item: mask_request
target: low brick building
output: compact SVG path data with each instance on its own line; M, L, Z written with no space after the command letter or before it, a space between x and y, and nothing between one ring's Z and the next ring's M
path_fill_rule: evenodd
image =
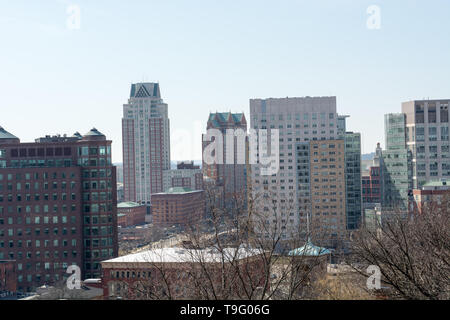
M222 271L229 276L227 284L235 294L244 294L243 289L248 286L259 287L264 283L264 272L262 254L261 250L251 249L245 249L225 248L222 255L215 249L210 248L204 249L163 248L149 250L116 258L102 262L102 282L104 299L162 299L166 298L179 299L196 299L206 292L199 292L200 288L199 283L204 283L203 290L214 290L217 295L225 294L221 291L222 285ZM239 272L242 277L236 277ZM222 258L226 263L222 265Z
M135 202L123 202L118 204L118 226L123 227L135 226L136 225L145 224L145 218L147 210L146 206L139 204Z
M427 205L431 210L434 207L439 206L445 197L450 198L450 184L445 181L433 181L427 183L423 185L421 189L414 189L413 192L414 203L413 204L413 210L416 212L421 213Z
M173 188L169 188L166 192L153 194L152 197L152 212L154 225L165 227L175 225L187 226L196 224L203 219L205 212L205 195L203 190L192 190L189 188L175 187Z
M18 292L17 291L17 282L16 265L16 261L12 260L0 260L0 294L7 292L12 293Z

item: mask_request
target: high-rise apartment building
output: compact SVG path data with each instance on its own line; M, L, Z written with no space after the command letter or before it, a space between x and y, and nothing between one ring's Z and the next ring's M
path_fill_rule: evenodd
M160 93L160 88L158 83L137 83L131 85L131 90L128 103L123 105L122 133L123 143L123 160L124 194L125 201L134 201L149 206L151 203L151 193L163 192L163 170L170 170L170 134L168 112L168 105L164 103Z
M311 239L320 244L332 247L336 247L346 239L347 222L346 211L347 202L346 199L346 184L349 180L346 176L346 155L345 140L321 140L321 141L310 141L310 182L311 204L311 220L312 232Z
M220 132L222 136L223 142L221 146L217 145L223 150L218 151L216 163L209 163L203 158L203 175L214 180L215 185L221 192L223 197L224 205L228 207L232 205L234 200L237 197L243 196L243 204L246 200L247 182L247 141L246 137L247 131L247 123L243 113L220 113L218 112L209 114L207 125L207 131L212 129ZM202 142L203 156L205 155L205 149L213 142L202 134ZM231 143L227 142L227 131L231 133ZM238 132L245 134L240 137ZM222 156L219 158L220 151Z
M324 217L323 221L325 225L325 217L331 212L329 208L316 208L312 202L314 194L311 168L318 165L310 162L315 151L311 150L310 143L318 141L325 145L329 145L329 140L342 140L341 158L342 164L345 156L344 146L344 136L340 137L339 123L344 124L343 132L345 132L345 118L340 120L336 111L336 97L303 97L305 98L255 99L250 100L251 129L279 130L279 167L278 172L269 176L261 174L261 165L252 165L252 190L255 199L270 199L270 204L261 200L259 211L264 213L266 225L271 226L260 231L263 238L269 239L272 235L267 230L273 230L275 226L279 226L282 239L289 239L307 230L306 222L313 212L315 221L320 217ZM336 167L336 155L331 155L326 151L327 155L323 155L323 162L319 167L325 180L328 174L333 177L337 170L342 170L342 178L345 186L344 166L340 168ZM345 213L345 188L328 199L334 198L337 203L342 203ZM336 212L336 230L341 230L341 220L346 218L337 214L337 207L331 211ZM334 180L332 185L338 187ZM335 220L327 220L326 225L330 222ZM329 161L328 156L334 159ZM259 144L263 143L262 139Z
M427 182L450 178L450 152L449 129L449 107L450 99L440 99L438 100L416 100L402 103L402 112L406 117L405 123L407 146L412 155L412 174L413 188L418 189Z
M21 143L18 138L0 128L0 259L16 260L17 287L19 291L31 291L38 286L57 283L69 275L65 272L69 265L77 265L81 270L82 278L100 278L100 261L117 256L118 252L117 227L116 168L111 164L111 141L94 128L83 136L78 133L71 137L63 136L48 136L36 139L34 143Z

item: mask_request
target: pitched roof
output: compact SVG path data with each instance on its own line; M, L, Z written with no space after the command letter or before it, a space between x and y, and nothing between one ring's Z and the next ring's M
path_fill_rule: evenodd
M240 124L245 121L245 117L243 113L235 113L227 112L223 113L217 112L215 113L210 113L208 121L209 122L215 126L220 126L221 124L225 124L230 122L236 124Z
M2 127L0 125L0 139L18 139L17 137L8 132Z
M160 98L160 92L159 83L137 83L131 85L130 97L133 98L148 98L146 97Z
M84 135L85 136L104 136L104 134L103 134L95 128L92 128L89 132Z
M331 252L330 250L322 247L316 246L312 243L310 239L308 239L307 243L303 246L302 247L291 250L288 254L290 256L320 256L330 254Z

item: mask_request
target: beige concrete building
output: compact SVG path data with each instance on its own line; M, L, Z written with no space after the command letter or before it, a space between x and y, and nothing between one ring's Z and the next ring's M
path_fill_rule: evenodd
M346 193L345 182L345 151L344 140L322 140L322 141L310 141L311 203L311 236L314 242L329 246L335 246L339 240L344 239L346 234L346 202L345 197ZM305 220L306 216L301 219Z
M427 182L450 178L450 152L449 129L449 107L450 99L440 99L438 100L416 100L402 103L402 111L406 116L406 133L408 150L412 152L412 172L413 188L418 189Z

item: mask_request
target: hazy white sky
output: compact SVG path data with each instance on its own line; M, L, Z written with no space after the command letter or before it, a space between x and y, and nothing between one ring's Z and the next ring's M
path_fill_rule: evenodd
M0 0L0 125L26 142L46 134L86 132L94 126L113 140L113 161L122 161L121 134L122 105L127 102L131 82L160 81L162 97L169 105L172 136L172 159L201 159L200 139L210 111L245 112L248 120L249 98L337 95L338 113L350 115L347 129L362 132L364 153L372 152L377 142L383 142L383 113L399 112L402 101L426 98L450 98L449 82L450 68L450 0L375 0L265 1L261 0L145 1L80 0L12 1ZM377 5L381 11L380 29L367 29L367 7ZM66 12L70 4L80 8L80 29L69 29L67 23L71 15Z

